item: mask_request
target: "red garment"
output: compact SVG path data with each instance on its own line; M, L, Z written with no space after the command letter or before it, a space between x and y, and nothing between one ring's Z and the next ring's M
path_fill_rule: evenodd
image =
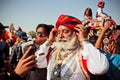
M12 39L12 42L15 43L17 38L15 35L12 35L12 38L10 38L10 32L6 32L5 34L5 38L8 39Z

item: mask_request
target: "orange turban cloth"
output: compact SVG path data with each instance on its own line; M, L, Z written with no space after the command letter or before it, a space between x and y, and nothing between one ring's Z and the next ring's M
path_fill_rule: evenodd
M62 25L67 27L73 30L74 30L75 26L78 24L82 24L80 20L72 16L62 14L62 15L59 16L58 19L56 23L56 28L58 29L59 26Z

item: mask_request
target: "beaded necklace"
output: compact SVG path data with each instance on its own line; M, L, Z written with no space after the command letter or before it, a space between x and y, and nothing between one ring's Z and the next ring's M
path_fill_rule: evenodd
M61 53L59 53L63 50L61 49L59 49L57 55L56 60L58 64L62 64L63 61L69 59L71 55L72 57L74 50L72 50L69 54L68 52L65 56L61 57Z
M73 54L74 50L73 50L69 53L65 54L62 58L61 55L61 53L59 53L63 50L61 49L59 49L57 53L56 59L57 65L55 67L55 71L53 71L53 76L54 74L53 79L50 80L56 80L54 79L59 80L61 80L61 70L62 66L61 65L63 61L69 59Z

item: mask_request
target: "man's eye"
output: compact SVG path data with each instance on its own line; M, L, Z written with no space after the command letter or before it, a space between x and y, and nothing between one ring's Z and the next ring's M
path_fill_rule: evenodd
M70 32L67 30L62 31L65 33L66 33Z
M57 34L60 34L60 31L58 31Z

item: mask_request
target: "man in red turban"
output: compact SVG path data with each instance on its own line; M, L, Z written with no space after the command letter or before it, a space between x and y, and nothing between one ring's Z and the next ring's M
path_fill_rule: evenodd
M53 31L51 31L48 39L44 44L42 47L43 52L41 51L39 52L47 54L48 60L47 73L47 80L90 80L90 78L89 73L94 74L103 74L107 71L109 66L108 61L104 54L101 54L99 50L94 47L87 39L86 30L85 30L83 25L82 25L80 20L72 16L62 14L62 15L59 16L57 21L56 23L56 27L51 30ZM50 51L49 52L49 48L52 47L52 51ZM44 52L47 52L48 52L48 50L50 55L48 55L49 54ZM58 33L55 35L53 34Z

